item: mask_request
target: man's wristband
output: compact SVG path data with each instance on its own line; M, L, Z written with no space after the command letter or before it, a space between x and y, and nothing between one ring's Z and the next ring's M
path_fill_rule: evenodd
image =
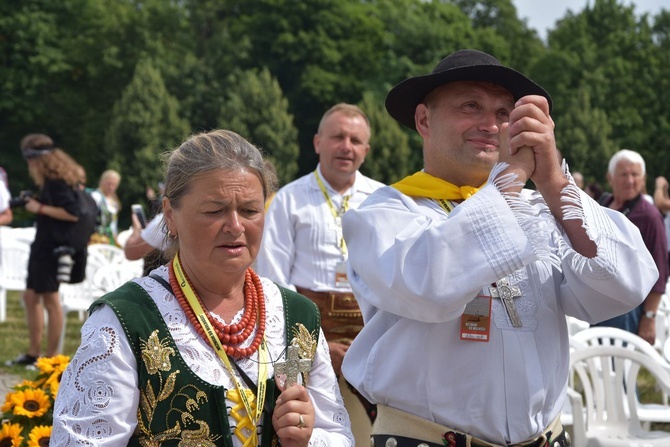
M646 318L650 319L654 319L656 317L656 313L655 311L647 310L648 311L644 311L643 314Z

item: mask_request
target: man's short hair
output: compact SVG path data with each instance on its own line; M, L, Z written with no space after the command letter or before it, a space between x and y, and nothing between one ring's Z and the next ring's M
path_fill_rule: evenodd
M645 162L642 156L637 152L627 149L621 149L612 156L609 162L608 167L608 172L610 175L614 175L617 166L620 161L626 161L640 165L642 170L642 175L646 175L646 169Z

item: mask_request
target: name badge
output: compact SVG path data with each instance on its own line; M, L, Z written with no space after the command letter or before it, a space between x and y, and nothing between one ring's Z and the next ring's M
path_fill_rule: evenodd
M460 340L473 341L488 342L490 337L491 307L491 296L481 293L467 304L464 312L461 318L461 323Z
M335 287L349 287L349 283L347 275L347 267L345 261L341 261L336 265L335 276Z

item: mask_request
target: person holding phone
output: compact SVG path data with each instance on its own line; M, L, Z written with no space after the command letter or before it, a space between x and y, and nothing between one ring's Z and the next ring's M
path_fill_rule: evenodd
M142 205L138 204L133 204L132 206L131 204L131 209L132 213L136 216L140 224L141 228L145 228L147 224L146 216L143 209Z
M128 260L138 260L144 258L144 275L146 276L150 271L159 266L164 264L168 260L163 254L164 249L169 245L164 223L163 213L159 213L146 224L146 219L142 220L143 213L135 212L135 205L133 205L133 212L131 216L132 224L132 232L124 246L124 254Z

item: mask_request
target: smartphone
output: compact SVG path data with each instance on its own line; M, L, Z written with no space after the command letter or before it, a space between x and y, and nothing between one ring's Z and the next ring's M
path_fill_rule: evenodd
M133 213L138 219L142 228L146 228L147 223L145 214L143 208L144 207L140 204L131 204L131 209Z

